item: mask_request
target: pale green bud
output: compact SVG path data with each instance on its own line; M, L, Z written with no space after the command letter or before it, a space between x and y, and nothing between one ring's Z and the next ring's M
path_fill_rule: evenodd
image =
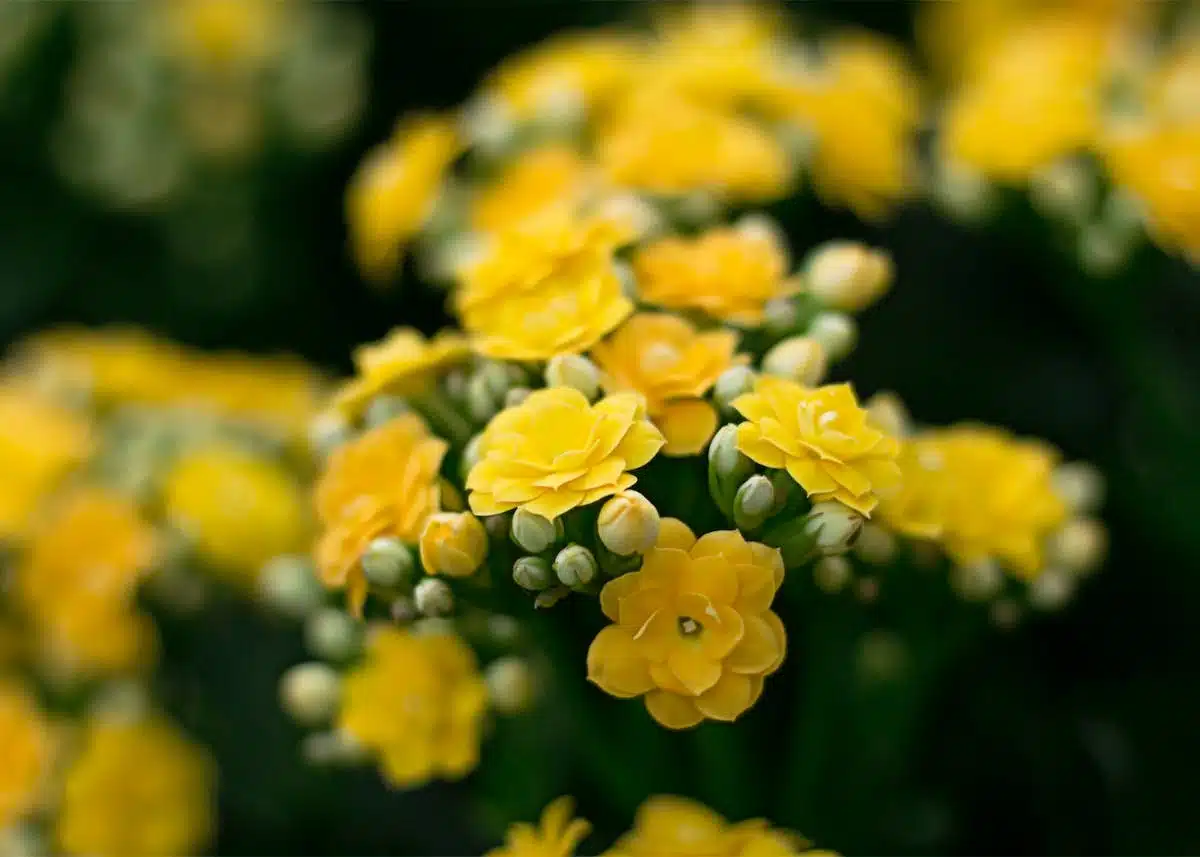
M418 583L414 589L413 599L417 610L421 615L428 617L438 617L448 615L454 611L455 601L453 592L448 584L437 578L425 578Z
M996 206L996 191L981 173L968 167L938 158L935 162L931 182L932 198L953 218L970 223L980 222L989 216Z
M339 705L341 680L337 672L326 663L310 662L291 667L283 676L280 682L280 696L283 710L297 722L305 726L313 727L326 724L332 719Z
M951 572L950 580L952 587L963 598L970 601L986 601L998 594L1003 587L1004 579L1002 570L994 560L985 559L962 566L956 566Z
M555 580L554 573L548 562L540 557L532 556L525 556L516 560L513 567L513 580L525 590L536 592L544 590L553 584Z
M868 522L864 526L854 545L854 553L864 561L874 565L886 565L894 558L897 548L897 542L894 535L882 527Z
M577 544L571 544L559 551L554 560L553 565L554 572L560 583L567 587L574 588L585 586L595 580L599 572L599 565L594 555L589 549Z
M743 483L735 495L733 519L738 529L745 531L757 530L771 514L776 500L774 489L770 479L760 474L752 476Z
M911 421L907 409L900 398L894 393L887 391L880 391L869 398L864 405L870 421L877 429L897 438L907 437L911 432Z
M45 835L31 822L23 823L14 822L0 829L0 857L45 857L53 852L48 846Z
M819 385L825 376L827 368L827 360L824 346L816 338L808 336L795 336L784 340L772 347L763 358L763 371L771 375L792 380L802 385L811 387Z
M500 399L505 394L495 395L490 388L488 379L481 371L469 376L466 387L465 402L468 413L473 420L479 423L487 422L499 409Z
M325 660L336 662L346 661L358 654L361 647L361 629L358 623L341 609L332 607L323 609L312 615L307 621L304 628L306 645L312 654Z
M398 539L391 537L380 537L370 542L361 559L362 568L369 583L385 589L397 588L411 581L415 567L415 563L410 549Z
M759 213L752 213L741 216L734 224L734 228L742 235L752 240L769 242L775 245L786 255L788 251L788 243L785 232L776 220L767 214Z
M714 436L709 446L708 455L709 464L708 477L710 493L715 503L728 518L733 516L735 499L738 489L754 473L754 464L737 449L737 427L733 425L724 425Z
M857 338L857 326L852 318L844 313L832 311L824 311L817 314L811 323L807 335L821 344L829 361L837 361L843 359L853 351Z
M1057 568L1046 568L1031 583L1029 589L1029 599L1032 606L1042 611L1052 611L1062 608L1073 596L1075 588L1075 577L1068 571Z
M367 406L363 417L365 425L371 428L380 426L403 414L411 412L411 409L405 400L399 397L385 394L374 397Z
M389 609L389 613L393 622L399 625L406 625L414 621L418 615L415 605L411 597L400 596L392 600Z
M530 554L538 554L549 549L564 536L564 527L560 518L553 521L519 507L513 514L511 526L511 538L518 547Z
M504 407L506 408L518 406L526 400L532 391L527 387L515 387L508 390L504 398Z
M330 411L316 415L309 425L309 443L314 452L321 458L327 457L335 448L349 439L352 434L351 427L344 417L334 411Z
M814 504L805 519L806 532L813 537L816 550L823 555L836 555L844 553L851 547L863 528L864 520L863 515L836 501L822 501Z
M756 378L754 371L746 366L733 366L720 374L714 384L713 393L714 400L723 413L730 415L735 414L732 405L733 401L743 395L753 391Z
M313 572L310 562L306 558L295 556L280 556L272 559L264 566L258 580L258 590L260 598L271 609L299 620L309 615L323 603L325 591Z
M552 387L569 387L578 391L590 400L594 400L600 393L600 372L593 362L582 355L563 354L554 356L548 363L545 372L546 385Z
M600 540L608 550L619 556L627 556L644 553L653 547L658 537L660 522L659 512L649 500L637 491L623 491L608 500L601 509L597 522L597 530Z
M779 549L785 566L789 568L797 568L811 560L816 554L816 539L809 529L807 516L798 518L786 519L774 524L761 535L760 541L769 546Z
M1030 199L1035 209L1041 214L1049 218L1076 224L1084 222L1095 209L1097 201L1097 184L1096 177L1086 164L1077 157L1065 157L1035 171L1030 180Z
M710 223L721 213L722 207L717 198L711 193L704 191L695 191L678 198L675 202L674 209L676 217L684 223L693 226L700 226Z
M785 336L795 328L799 319L799 311L793 300L786 298L778 298L768 301L765 305L763 311L763 327L769 333L775 336Z
M481 452L482 434L477 434L468 441L464 447L461 459L461 473L464 483L474 467L482 458Z
M343 730L316 733L306 736L301 747L302 756L310 764L317 766L351 766L363 763L369 757L366 748L351 734Z
M88 705L89 715L110 722L130 723L143 719L151 708L147 689L135 680L118 680L107 683L95 692L95 696Z
M890 287L893 277L893 266L888 253L851 241L832 241L819 246L809 254L804 265L804 279L808 292L823 305L832 309L849 313L860 312L879 299Z
M850 562L843 556L827 556L820 559L814 566L813 572L816 585L823 591L830 594L840 591L849 583L853 576L853 572Z
M1047 560L1051 564L1077 574L1085 574L1091 572L1103 561L1107 548L1107 532L1101 523L1092 518L1075 518L1066 522L1064 526L1050 538L1047 547Z
M506 656L498 659L488 666L484 675L492 708L502 714L512 715L528 711L535 694L535 683L532 670L524 659L514 656Z
M1095 512L1103 502L1104 488L1104 479L1099 470L1092 465L1080 462L1061 464L1054 472L1053 477L1054 489L1061 499L1076 513Z

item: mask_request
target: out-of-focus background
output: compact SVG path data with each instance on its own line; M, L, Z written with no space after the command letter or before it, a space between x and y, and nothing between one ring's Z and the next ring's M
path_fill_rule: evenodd
M821 845L860 853L1189 853L1200 849L1196 772L1200 767L1195 633L1200 596L1200 272L1152 247L1141 250L1118 277L1089 277L1028 211L980 229L957 225L924 201L909 202L885 225L871 226L803 197L773 208L797 248L836 236L865 238L893 252L899 277L891 295L862 318L860 348L840 370L865 393L892 388L930 424L972 417L1050 439L1071 458L1092 460L1107 476L1111 556L1070 608L995 634L940 693L936 718L920 737L919 762L896 795L830 800L804 832ZM334 372L348 372L350 350L402 321L430 331L445 322L440 295L412 288L381 291L366 286L347 253L342 194L363 153L408 109L460 104L487 70L505 56L562 28L618 21L638 11L638 2L406 0L318 5L290 68L264 93L190 92L195 101L172 120L207 130L219 159L200 159L163 129L162 112L179 106L189 82L134 66L146 40L171 36L139 32L138 5L0 1L0 341L6 347L33 332L60 324L136 324L194 347L295 352ZM296 749L300 734L278 709L276 681L301 655L300 631L232 600L204 622L164 619L160 690L171 712L215 754L221 775L216 854L476 853L488 844L473 831L464 785L434 786L410 796L387 792L373 770L329 771L306 767ZM788 7L809 21L863 25L913 45L914 5L902 2L811 2ZM872 756L860 747L838 747L828 768L829 794L844 797Z

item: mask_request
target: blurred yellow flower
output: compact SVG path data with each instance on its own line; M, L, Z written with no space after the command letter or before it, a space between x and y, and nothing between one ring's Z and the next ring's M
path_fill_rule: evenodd
M308 505L296 478L279 463L231 445L213 445L186 452L172 467L163 485L162 502L167 521L193 540L200 556L218 572L241 585L253 585L260 569L270 558L304 549L309 532Z
M809 851L801 838L785 830L773 829L764 819L754 819L732 824L712 810L690 799L669 795L658 795L647 799L638 810L633 829L620 838L603 857L796 857L802 853L807 857L816 857L823 852Z
M386 393L404 396L421 392L429 386L438 372L466 359L470 353L465 337L451 330L442 330L427 340L419 331L409 327L394 328L381 342L360 346L354 350L354 360L357 376L343 385L333 397L333 406L350 420L356 418L373 397Z
M555 211L573 213L596 187L596 176L589 162L573 147L559 143L547 143L520 153L491 180L479 190L470 205L470 221L473 229L488 233L502 231L525 219Z
M208 756L165 721L149 720L137 722L94 722L86 729L80 753L66 773L61 809L56 828L57 843L64 854L103 857L168 857L199 853L211 835L214 769Z
M467 577L478 570L486 557L488 545L488 535L481 522L471 513L439 513L433 515L427 520L420 537L419 549L422 566L426 574L437 575L442 574L452 577Z
M640 313L630 318L610 338L592 348L592 357L602 374L602 383L607 393L634 391L645 397L648 414L665 438L664 453L670 455L695 455L704 448L715 431L718 421L716 409L703 398L726 369L746 361L735 356L738 338L735 333L722 329L700 332L684 319L666 313Z
M381 536L393 536L408 544L417 545L427 518L439 510L439 469L448 444L430 434L424 422L414 414L402 415L349 441L333 451L315 487L316 512L324 530L314 552L320 578L330 588L346 588L352 609L359 613L366 598L367 582L359 560L371 540Z
M690 728L706 718L733 721L758 700L765 677L777 670L785 656L786 636L783 624L769 608L785 574L779 551L744 539L738 531L712 532L698 539L677 519L662 519L657 546L646 554L641 569L609 581L600 593L601 607L613 624L601 630L588 651L588 678L608 693L623 698L645 695L646 710L663 726L673 729Z
M222 70L255 65L271 54L279 44L281 13L289 5L271 0L167 0L161 7L170 46L185 60L200 66Z
M920 435L902 441L897 461L901 475L898 489L882 497L877 509L880 518L884 525L896 532L914 539L935 540L941 537L945 529L950 499L943 458L933 437Z
M726 227L715 227L694 238L675 236L665 237L639 248L632 260L640 298L648 303L674 310L699 310L715 318L744 326L755 326L761 323L765 306L770 300L788 294L794 287L786 280L788 261L786 249L771 234Z
M354 256L364 275L373 280L382 280L393 274L399 265L405 245L427 222L441 189L444 177L460 150L458 132L449 118L431 115L419 115L402 120L389 141L375 148L360 165L347 190L346 213Z
M828 385L810 389L788 380L762 375L757 381L753 392L736 398L732 406L748 420L738 426L738 448L754 461L768 468L784 468L814 501L835 500L864 515L869 516L883 494L898 487L901 473L895 461L899 453L899 441L872 427L850 384Z
M417 635L392 627L381 627L369 634L365 660L345 675L338 727L377 756L385 780L400 788L416 787L435 777L457 779L471 772L478 764L483 718L486 711L487 691L471 649L457 636L437 633Z
M581 393L569 387L553 387L535 391L521 404L502 411L491 420L481 436L479 461L470 471L467 481L470 508L478 515L495 515L518 507L551 520L577 507L595 502L631 487L638 480L629 472L646 464L665 444L661 433L648 421L642 397L630 393L611 395L592 406Z
M37 807L44 784L50 771L54 748L50 724L27 689L16 682L0 677L0 758L4 762L0 766L0 832L20 821Z
M511 826L506 834L504 845L489 851L484 857L573 857L575 850L591 829L587 820L572 817L573 801L568 797L560 797L546 806L538 824L518 823Z

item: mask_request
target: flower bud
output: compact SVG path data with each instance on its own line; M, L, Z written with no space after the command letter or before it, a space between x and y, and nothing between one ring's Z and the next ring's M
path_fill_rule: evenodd
M986 601L998 594L1004 584L1003 573L995 561L990 559L986 559L963 566L957 566L952 570L950 579L952 587L964 598L970 601Z
M560 583L567 587L573 588L585 586L593 581L599 573L599 568L596 558L590 550L578 544L571 544L561 550L554 559L553 566L554 572Z
M854 348L857 338L857 326L851 317L839 312L825 311L817 314L809 327L808 336L821 344L829 361L838 361L849 355Z
M627 490L619 493L608 500L601 509L597 523L598 536L604 546L618 556L625 556L644 553L654 546L658 537L661 516L654 505L639 492Z
M421 533L419 548L421 563L427 574L460 578L469 576L478 570L486 558L488 546L488 535L482 523L471 513L461 512L457 513L436 513L428 519Z
M763 371L768 374L792 380L806 386L817 386L824 377L827 369L827 361L824 347L817 339L807 336L795 336L784 340L770 349L763 358Z
M879 525L868 522L864 526L854 545L854 552L861 559L873 565L886 565L894 558L897 548L896 538L893 534Z
M399 625L406 625L414 621L418 615L415 605L411 597L401 596L392 600L389 609L389 614L393 622Z
M525 556L516 560L513 567L513 579L519 586L528 591L537 592L548 588L555 580L554 572L546 560L535 556Z
M528 710L533 699L535 690L535 684L532 671L524 659L514 656L506 656L498 659L488 666L484 676L492 706L498 712L509 715L518 714Z
M714 436L710 443L708 453L708 477L710 493L715 503L728 518L733 516L736 494L741 486L754 472L754 464L737 449L737 427L733 425L724 425Z
M339 445L349 439L352 433L351 429L346 419L336 412L330 411L316 415L309 425L309 444L319 458L323 458L327 456Z
M487 378L481 371L469 376L466 387L465 402L467 411L471 418L480 424L486 422L499 410L502 398L507 389L497 395L491 389Z
M302 725L313 727L328 723L337 711L340 694L340 679L338 673L325 663L309 662L292 667L283 676L280 682L280 696L283 709L289 716Z
M343 730L335 730L327 732L317 733L306 736L302 744L301 751L303 758L310 764L318 766L340 766L361 764L368 754L364 746L351 734Z
M396 396L382 394L373 398L366 408L363 419L366 426L372 428L380 426L395 418L411 411L405 400Z
M411 550L398 539L391 537L380 537L370 542L361 559L362 568L369 583L376 586L387 589L396 588L411 581L415 566Z
M1069 572L1058 568L1046 568L1030 583L1029 594L1030 603L1037 609L1045 611L1053 611L1061 608L1068 602L1074 593L1075 579Z
M325 590L315 576L308 560L297 556L280 556L272 559L264 566L258 580L258 591L263 602L274 610L299 620L310 614L322 604Z
M896 394L886 391L882 391L875 394L868 399L864 406L871 424L880 431L897 438L905 437L911 433L911 422L907 409L900 398Z
M514 407L521 404L529 396L532 391L527 387L515 387L508 390L504 397L504 408Z
M804 278L809 292L821 303L830 308L850 313L856 313L868 307L882 296L890 286L893 276L893 266L889 256L886 252L848 241L831 241L815 249L808 257L804 266Z
M1030 180L1030 199L1035 209L1045 217L1075 224L1083 223L1095 209L1097 200L1097 180L1093 172L1078 158L1068 157L1059 159L1035 171Z
M776 337L786 336L794 330L800 317L798 308L794 301L788 298L778 298L768 301L765 305L763 311L763 328L770 334Z
M1107 547L1107 533L1102 524L1092 518L1076 518L1068 521L1049 541L1047 553L1049 562L1068 571L1080 574L1085 574L1094 570L1103 560Z
M481 459L482 434L476 434L468 440L463 449L460 464L460 473L464 484L470 472Z
M768 528L760 537L761 542L780 551L785 567L791 569L799 567L811 560L816 553L816 539L810 531L808 520L807 516L798 518L788 517Z
M560 518L553 521L519 507L513 514L511 525L511 537L513 542L524 551L530 554L538 554L549 549L564 536L564 527Z
M996 206L996 191L979 171L938 157L935 162L931 183L932 197L941 208L954 218L962 222L977 223L989 216Z
M863 528L864 520L863 515L836 501L822 501L815 504L805 518L806 531L814 538L815 547L822 555L836 555L844 553L852 546Z
M739 530L752 531L760 528L773 510L775 502L775 492L771 481L760 473L745 480L735 495L733 519Z
M428 617L438 617L450 614L454 609L454 597L450 586L442 580L435 578L425 578L416 585L413 596L414 603L418 612L422 615Z
M307 648L314 655L328 661L339 662L348 660L358 653L361 643L361 630L357 622L339 608L326 608L312 615L306 622L304 631Z
M562 354L551 358L546 367L545 374L546 385L552 387L569 387L578 391L591 401L599 395L600 387L600 372L592 361L580 355Z
M742 395L753 391L756 376L753 370L746 366L733 366L720 374L714 384L713 393L714 400L722 412L728 415L733 414L732 403L735 399Z
M1099 470L1090 464L1079 462L1061 464L1053 473L1053 483L1055 491L1070 508L1073 512L1080 513L1095 512L1103 502L1104 480Z
M815 584L824 592L833 594L843 589L850 581L853 576L853 572L850 562L843 556L827 556L820 559L815 565L813 571Z

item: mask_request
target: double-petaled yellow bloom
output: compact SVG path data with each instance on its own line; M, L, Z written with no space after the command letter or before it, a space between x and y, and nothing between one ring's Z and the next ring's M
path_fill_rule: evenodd
M664 452L669 455L693 455L702 451L715 431L718 421L716 410L704 397L724 370L745 361L735 356L738 336L729 330L699 331L684 319L666 313L641 313L632 317L611 336L592 350L592 357L601 371L603 388L610 393L634 391L645 396L647 412L666 439Z
M574 213L597 189L597 175L593 166L573 147L559 143L548 143L521 153L494 178L480 189L471 201L469 215L472 228L479 232L490 233L502 231L526 219L558 212Z
M356 419L369 401L380 394L410 395L422 393L435 379L439 372L466 359L470 352L466 339L454 331L444 330L427 340L419 331L409 327L394 328L382 341L356 348L353 357L356 369L356 377L342 386L333 397L333 406L347 418Z
M901 472L900 484L897 489L881 498L877 511L882 522L893 531L911 538L923 540L938 540L945 531L951 496L944 460L935 436L919 435L902 441L897 463Z
M560 797L546 806L538 824L518 823L511 826L506 834L504 845L488 852L484 857L573 857L575 850L591 829L587 820L572 817L572 800L568 797Z
M421 534L419 548L422 567L427 574L466 578L478 570L486 557L488 545L487 533L481 522L471 513L437 513L428 519Z
M4 760L0 767L0 831L19 821L36 808L52 762L54 743L50 724L27 689L15 682L0 677L0 759Z
M673 310L698 310L717 319L745 326L755 326L761 323L764 308L769 301L787 294L795 288L786 279L789 260L786 250L773 235L727 227L715 227L694 238L673 236L660 239L639 249L632 260L640 298L648 303Z
M390 626L374 629L368 639L365 660L349 672L344 680L338 726L377 757L383 776L397 787L416 787L433 778L461 778L477 766L487 691L471 649L458 637L446 634L416 635Z
M610 694L624 698L644 696L647 709L658 722L671 729L690 728L706 718L732 722L759 699L765 677L777 670L785 656L786 636L782 621L769 609L785 573L779 551L744 539L737 531L712 532L698 539L680 520L663 519L656 547L645 554L641 569L610 581L601 592L601 607L612 623L594 639L588 654L588 678Z
M506 409L492 419L481 436L479 462L471 469L467 481L470 508L478 515L493 515L519 508L552 520L578 506L593 503L631 487L638 480L629 472L646 464L664 445L663 435L647 419L642 397L631 393L611 395L594 405L573 388L553 387L533 392L522 404Z
M788 380L763 375L757 380L754 391L737 398L732 404L748 421L738 426L738 448L751 459L765 467L785 469L814 501L835 500L868 517L883 494L895 489L900 483L900 470L895 461L899 453L898 441L873 427L849 384L808 388Z

